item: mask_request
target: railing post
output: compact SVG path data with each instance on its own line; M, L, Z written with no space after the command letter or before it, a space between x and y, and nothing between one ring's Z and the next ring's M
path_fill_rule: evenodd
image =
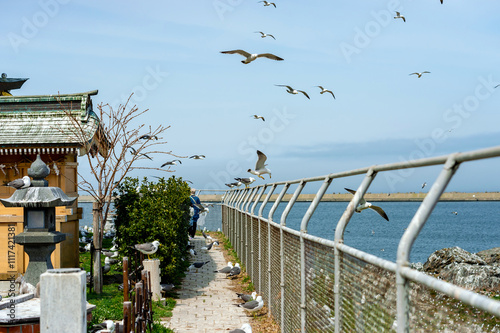
M250 237L252 240L251 245L252 243L251 250L251 275L252 281L258 281L258 277L255 276L255 262L256 260L254 255L255 253L254 243L253 241L254 237L253 228L254 220L253 215L254 217L254 211L267 186L265 184L262 188L262 189L258 195L256 196L250 212L252 224L251 227L251 237ZM261 288L260 284L257 288ZM260 251L259 247L256 249Z
M410 304L409 297L409 285L408 281L401 273L401 268L409 266L409 257L412 246L417 237L433 210L442 194L459 166L459 163L456 162L455 155L451 155L446 162L443 169L425 197L403 235L398 246L396 265L397 263L396 274L397 298L397 333L406 333L410 332L409 321Z
M367 172L365 177L347 207L340 219L335 230L335 236L334 240L335 244L334 251L334 279L335 311L335 333L340 333L340 323L341 319L340 314L340 252L336 246L343 243L343 237L345 229L361 199L365 193L376 175L376 174L371 167Z
M262 204L259 210L259 215L258 213L259 221L259 252L259 285L262 289L262 240L261 236L262 234L261 225L260 221L262 218L263 211L266 205L277 186L276 184L273 184ZM268 301L268 306L269 304L269 299ZM260 292L264 292L263 290ZM269 310L269 314L270 316L270 312Z

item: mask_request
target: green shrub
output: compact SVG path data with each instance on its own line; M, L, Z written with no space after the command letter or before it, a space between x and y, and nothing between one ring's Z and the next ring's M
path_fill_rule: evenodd
M186 259L188 254L187 250L190 200L190 187L181 178L171 177L166 180L162 177L157 183L149 182L145 177L140 185L138 178L128 178L118 186L118 190L114 193L116 214L115 224L117 232L117 241L122 255L134 258L136 251L132 245L157 240L162 244L152 258L158 258L161 262L161 271L162 281L177 283L182 278L189 263Z

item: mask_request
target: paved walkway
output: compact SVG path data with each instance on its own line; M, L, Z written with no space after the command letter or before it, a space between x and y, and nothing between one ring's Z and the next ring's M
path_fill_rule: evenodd
M194 332L203 333L224 332L241 327L243 323L250 323L250 319L242 308L235 306L239 302L235 292L230 289L231 282L222 273L214 273L214 271L227 266L221 247L213 247L209 252L199 249L206 244L202 236L197 236L191 242L195 247L197 254L192 261L198 262L211 260L197 271L188 272L183 281L181 289L177 291L180 296L173 310L173 314L169 322L164 324L167 327L173 329L175 333Z

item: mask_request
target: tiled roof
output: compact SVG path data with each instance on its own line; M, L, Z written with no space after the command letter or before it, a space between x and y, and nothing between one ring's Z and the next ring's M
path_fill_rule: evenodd
M83 93L63 95L18 96L0 97L0 148L39 147L75 147L83 148L83 155L93 145L101 145L95 139L101 122L92 109L91 95L97 95L97 90ZM78 127L80 125L86 137L81 139L81 132ZM82 142L87 142L83 146Z

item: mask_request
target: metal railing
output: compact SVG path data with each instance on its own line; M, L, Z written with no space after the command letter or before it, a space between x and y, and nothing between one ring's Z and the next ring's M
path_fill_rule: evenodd
M438 332L500 332L500 302L433 277L410 267L409 254L415 241L459 165L465 162L500 156L500 146L491 148L443 156L375 166L316 177L266 184L249 188L227 190L222 207L222 228L244 265L257 291L261 293L270 312L279 323L282 332ZM389 261L346 245L343 240L346 227L359 203L378 173L389 171L430 166L443 164L443 168L409 224L399 242L396 262ZM365 176L335 227L335 236L333 241L307 234L308 223L325 193L334 179L364 174ZM313 182L321 182L319 189L304 215L298 231L286 226L287 217L305 185ZM292 184L297 187L287 204L278 223L273 220L274 213ZM267 218L263 217L264 209L279 186L281 190L271 207ZM254 210L260 202L257 215Z

